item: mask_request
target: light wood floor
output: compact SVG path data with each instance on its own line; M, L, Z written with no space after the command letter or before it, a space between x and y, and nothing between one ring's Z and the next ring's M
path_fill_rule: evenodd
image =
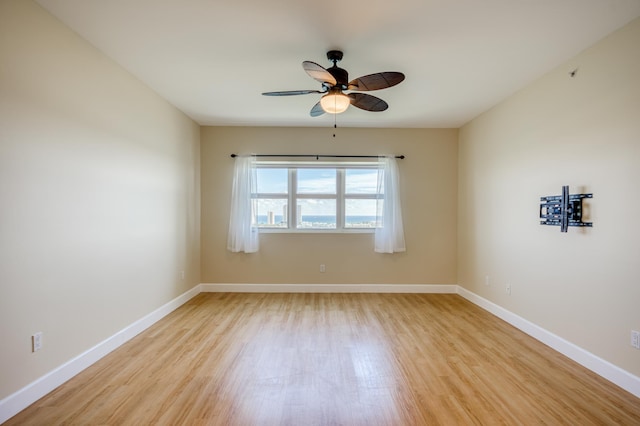
M536 425L640 425L640 400L585 369L456 295L332 294L211 294L197 296L160 322L14 417L6 425L312 425Z

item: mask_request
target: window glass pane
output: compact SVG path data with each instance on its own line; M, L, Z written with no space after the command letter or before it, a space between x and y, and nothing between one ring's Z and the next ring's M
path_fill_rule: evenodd
M298 218L297 223L297 227L301 229L336 229L336 199L298 199L297 204L297 212Z
M376 169L345 169L345 190L346 194L375 194L377 190L378 170Z
M286 194L288 191L288 169L284 168L257 168L257 193L280 194Z
M259 227L266 227L287 228L287 199L257 199L257 219Z
M272 167L261 166L257 170L257 194L253 197L257 210L257 223L259 227L285 230L290 229L335 231L339 222L345 229L356 230L374 230L376 226L376 211L377 205L376 198L379 170L375 167L367 169L368 165L356 166L338 164L327 167L316 165L292 165L276 165ZM343 218L337 218L338 205L344 206ZM289 178L295 171L295 186L289 188ZM296 217L289 217L289 206L294 207ZM337 188L338 182L343 188Z
M321 168L317 169L309 168L299 168L297 174L297 193L302 194L336 194L336 169Z
M345 199L345 228L376 228L376 200L372 199Z

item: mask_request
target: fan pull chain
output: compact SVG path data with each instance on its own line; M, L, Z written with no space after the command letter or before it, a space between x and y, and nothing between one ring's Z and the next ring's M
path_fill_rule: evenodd
M334 114L334 129L337 129L337 117L336 119L337 114ZM333 135L334 139L336 137L335 130L334 131Z

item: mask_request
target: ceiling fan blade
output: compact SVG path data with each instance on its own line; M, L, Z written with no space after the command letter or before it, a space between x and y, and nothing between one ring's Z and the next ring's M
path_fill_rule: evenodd
M347 95L351 100L351 105L367 111L377 112L386 110L388 108L388 104L383 100L374 96L366 94L360 93L351 93Z
M404 74L399 72L381 72L360 77L349 82L349 90L369 91L382 89L394 86L402 82L405 78Z
M321 115L325 113L320 103L321 102L317 102L313 107L310 112L311 117L316 117Z
M322 66L316 63L309 61L304 61L302 64L304 69L309 76L322 83L327 83L332 86L338 84L334 76Z
M300 95L316 93L324 93L324 92L317 90L295 90L291 91L286 91L266 92L262 93L262 95L269 96L285 96Z

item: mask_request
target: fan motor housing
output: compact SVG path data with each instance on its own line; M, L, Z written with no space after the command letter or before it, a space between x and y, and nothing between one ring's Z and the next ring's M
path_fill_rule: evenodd
M348 72L345 70L334 65L326 70L335 78L337 83L336 86L340 87L341 89L346 90L348 86Z
M335 78L337 83L335 86L345 91L348 87L348 72L345 70L336 66L336 63L342 60L343 56L343 52L338 50L331 50L327 52L327 57L329 61L333 62L333 66L326 70Z

